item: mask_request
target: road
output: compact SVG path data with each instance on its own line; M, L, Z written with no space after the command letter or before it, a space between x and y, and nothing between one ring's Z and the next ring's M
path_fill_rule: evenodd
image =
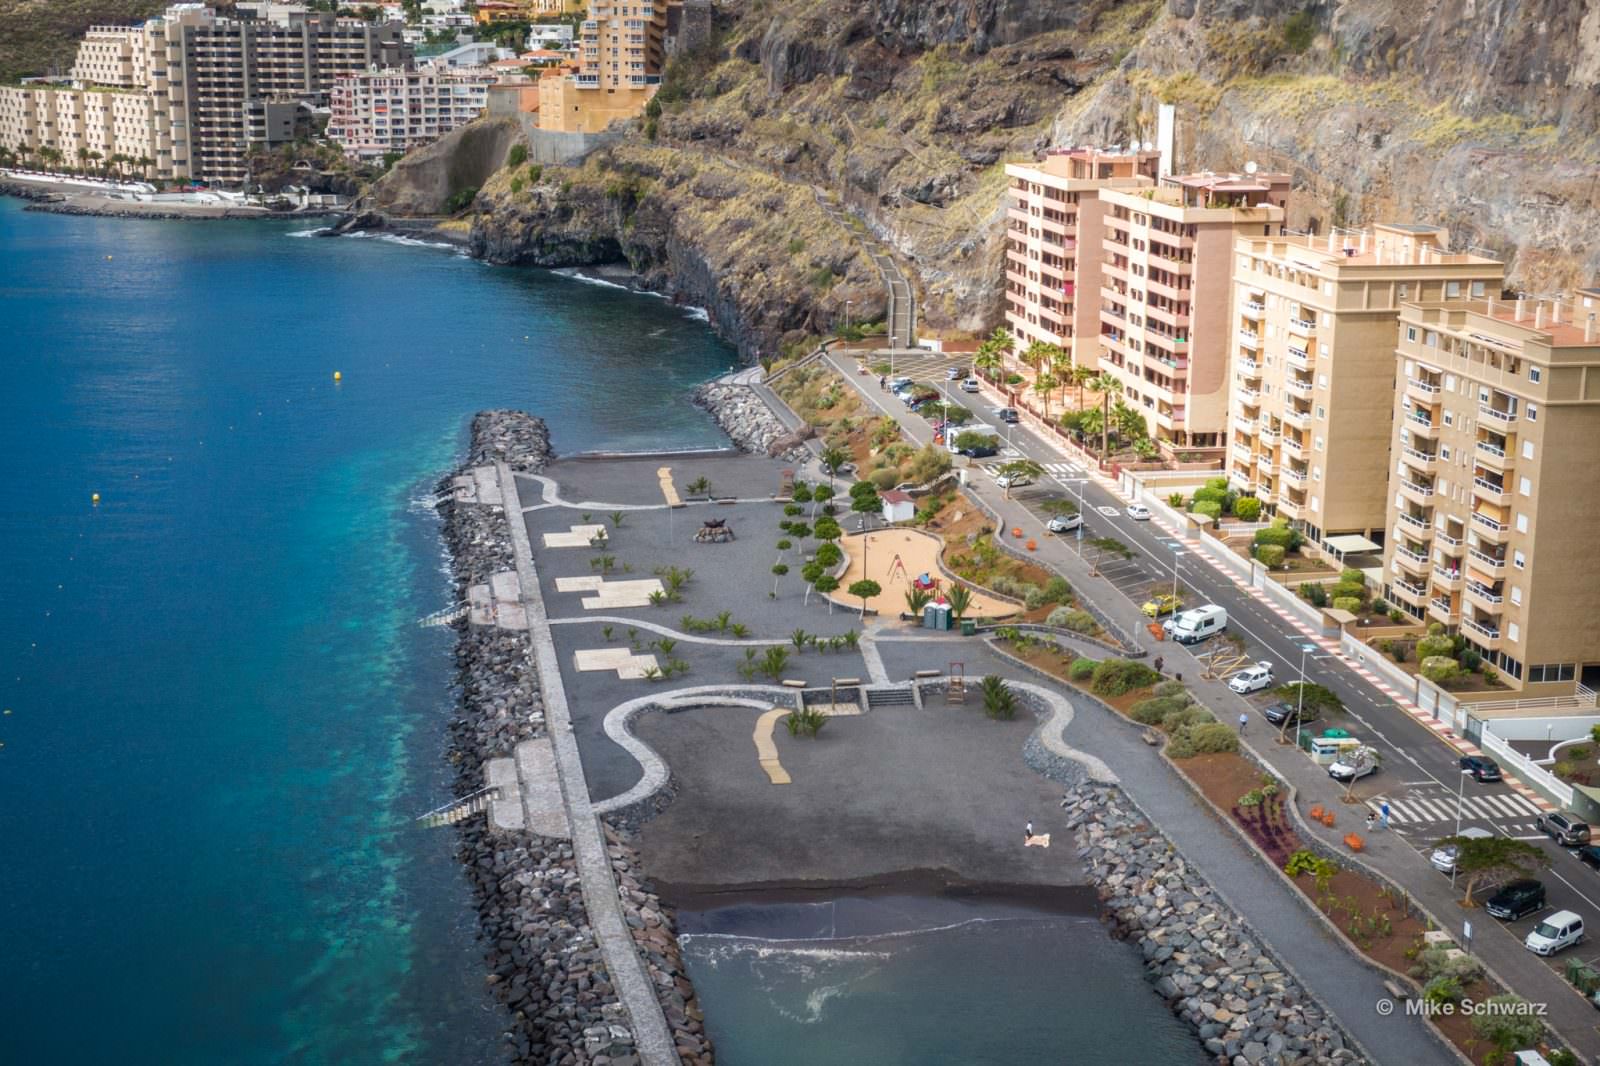
M1006 443L1000 456L973 464L990 470L1012 457L1032 458L1047 470L1039 484L1013 491L1008 501L982 469L974 469L968 482L1007 519L1040 541L1039 556L1062 567L1074 550L1095 537L1114 537L1137 551L1132 561L1107 560L1098 570L1126 600L1118 605L1094 602L1132 630L1141 619L1134 608L1155 593L1177 590L1187 605L1215 603L1227 609L1229 631L1244 642L1240 662L1270 661L1279 684L1304 678L1332 690L1347 710L1318 726L1341 725L1379 751L1381 771L1358 782L1353 794L1374 809L1389 801L1392 833L1374 834L1367 858L1406 888L1459 936L1462 917L1474 920L1474 949L1496 974L1529 1000L1550 1004L1548 1020L1584 1057L1600 1062L1600 1038L1594 1009L1554 973L1572 953L1544 962L1522 948L1520 940L1540 917L1566 907L1600 924L1600 876L1538 833L1534 823L1539 808L1508 786L1462 780L1457 749L1399 707L1340 658L1317 645L1294 623L1241 587L1156 522L1135 520L1126 514L1127 502L1081 458L1063 454L1060 444L1023 424L1008 425L997 417L1004 400L986 385L978 395L962 393L945 368L966 365L961 359L931 354L896 358L895 373L933 384L976 416L965 428L989 427ZM1462 827L1475 826L1533 842L1551 864L1542 874L1550 906L1520 922L1502 925L1479 910L1463 911L1447 878L1426 861L1436 839L1455 833L1458 795ZM1237 697L1218 684L1194 686L1225 722L1248 713L1254 750L1294 783L1308 802L1336 801L1345 791L1292 746L1281 748L1270 737L1277 730L1258 714L1271 696ZM840 353L829 360L874 405L895 417L918 443L930 442L933 428L893 396L866 385L851 358ZM1085 521L1081 535L1052 538L1045 534L1043 503L1062 498L1080 502ZM1177 645L1145 641L1153 653L1165 656L1168 668L1197 678L1201 665ZM1597 954L1586 945L1577 950L1585 959Z

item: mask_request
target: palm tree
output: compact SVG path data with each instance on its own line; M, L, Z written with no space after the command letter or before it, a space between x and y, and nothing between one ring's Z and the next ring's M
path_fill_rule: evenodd
M972 590L968 586L957 583L953 583L948 591L947 596L953 618L958 621L962 619L970 608L973 598Z
M1019 358L1032 369L1037 370L1049 361L1051 345L1046 342L1034 341L1028 345Z
M1112 415L1119 440L1130 443L1136 442L1148 436L1147 422L1144 416L1135 408L1118 396L1113 406Z
M1058 387L1066 387L1072 383L1073 365L1069 352L1057 345L1052 345L1051 360L1049 366L1050 374L1055 380Z
M973 360L975 368L991 378L1000 367L1002 362L1001 350L994 340L990 338L985 340L978 346Z
M79 162L79 167L80 171L87 172L87 160L90 155L90 150L85 146L79 146L76 151L76 155Z
M1056 379L1048 369L1038 372L1032 387L1034 392L1042 396L1044 404L1044 416L1048 421L1050 408L1050 394L1056 387L1058 383Z
M1109 461L1109 434L1111 422L1110 413L1110 400L1113 392L1120 394L1121 390L1120 382L1113 375L1101 371L1094 380L1093 387L1102 394L1102 422L1101 426L1102 444L1102 463Z
M150 170L154 165L155 161L149 157L141 155L135 162L140 169L143 177L148 178Z
M990 337L990 341L994 343L997 351L1001 358L1001 366L1004 367L1005 357L1013 353L1016 347L1016 342L1004 326L995 328Z

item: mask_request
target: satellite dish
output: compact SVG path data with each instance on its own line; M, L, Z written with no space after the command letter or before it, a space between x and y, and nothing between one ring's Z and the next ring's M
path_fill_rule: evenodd
M1244 169L1247 174L1254 175L1258 169L1258 164L1254 161L1248 161L1245 165Z

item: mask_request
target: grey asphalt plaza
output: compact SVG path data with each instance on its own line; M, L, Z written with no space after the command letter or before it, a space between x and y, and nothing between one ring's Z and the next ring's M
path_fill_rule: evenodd
M775 751L792 783L774 786L757 762L755 708L696 707L672 713L647 712L633 722L634 732L666 760L678 792L640 834L647 867L662 884L702 890L804 882L850 884L919 871L929 878L1031 887L1042 893L1083 884L1071 836L1059 815L1062 786L1032 771L1023 750L1039 723L1026 711L1011 722L989 721L974 693L963 707L879 707L862 716L832 718L815 741L790 738L780 722L774 732ZM558 460L541 479L518 475L525 521L592 799L615 797L640 780L641 767L602 731L606 713L627 701L690 686L740 684L736 670L751 642L783 640L795 626L824 635L862 627L854 612L802 600L797 558L776 601L769 596L782 505L772 501L784 464L745 455ZM1311 917L1303 900L1203 806L1129 723L1088 699L1061 688L1076 709L1065 742L1105 761L1130 797L1379 1062L1424 1066L1458 1062L1414 1017L1378 1015L1375 1005L1386 996L1381 977ZM633 570L610 578L635 580L668 563L696 571L679 604L585 610L580 592L556 590L558 578L593 576L590 547L545 548L543 534L566 532L586 513L609 526L613 509L627 512L607 551ZM969 679L988 673L1039 682L973 638L949 637L883 623L866 643L889 680L961 661ZM644 649L665 630L690 668L685 676L662 682L623 678L614 670L578 671L576 651L630 648L629 625ZM832 677L869 677L869 662L860 652L807 652L794 657L786 673L820 688ZM666 507L658 471L667 466L679 491L698 476L745 502ZM681 616L709 617L725 610L750 629L744 643L724 633L684 634ZM717 545L693 544L692 534L709 515L729 518L740 539ZM1053 837L1050 849L1022 847L1023 824Z

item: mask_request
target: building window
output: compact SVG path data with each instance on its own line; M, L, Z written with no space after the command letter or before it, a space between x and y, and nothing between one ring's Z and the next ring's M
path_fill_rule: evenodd
M1442 420L1444 426L1454 426L1453 413L1447 409L1443 411Z
M1525 417L1529 422L1537 421L1538 412L1536 405L1530 403L1525 406Z
M1317 405L1315 411L1315 416L1318 420L1322 420L1326 418L1325 408L1321 405Z
M1425 345L1431 347L1438 347L1438 333L1430 330L1425 333L1424 340Z
M1324 447L1324 439L1320 436L1316 436L1314 440L1314 450L1321 452Z
M1522 602L1522 595L1520 586L1513 585L1510 589L1510 600L1513 604L1520 605Z
M1534 444L1530 441L1524 440L1522 443L1522 458L1530 460L1534 458Z
M1531 480L1525 476L1520 478L1519 483L1519 495L1526 497L1531 496Z
M1517 513L1515 517L1515 527L1519 533L1526 533L1528 530L1528 523L1526 514L1522 513Z
M1446 282L1446 298L1457 298L1460 294L1460 286L1459 282L1453 281Z
M1530 366L1529 371L1529 380L1534 383L1539 383L1542 379L1542 368L1535 366Z
M1485 285L1483 281L1479 280L1477 281L1472 281L1470 287L1471 297L1480 298L1485 295Z
M1526 568L1526 558L1523 552L1519 550L1513 550L1513 564L1515 568L1521 570Z
M1508 624L1507 631L1508 639L1514 642L1518 642L1520 633L1519 626L1515 621Z

